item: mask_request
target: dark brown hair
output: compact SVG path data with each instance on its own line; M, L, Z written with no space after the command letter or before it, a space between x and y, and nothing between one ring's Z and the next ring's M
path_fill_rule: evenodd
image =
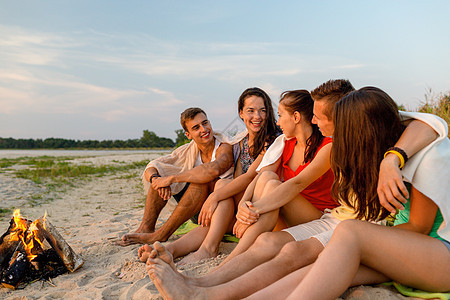
M356 210L358 219L375 220L384 218L390 213L380 205L377 193L377 185L379 174L379 166L387 149L395 144L405 128L400 121L396 103L383 91L375 87L364 87L349 94L335 104L333 119L335 126L333 138L332 157L331 164L335 177L335 181L332 187L332 194L334 198L345 203Z
M180 118L180 122L183 128L187 133L188 131L188 130L186 126L186 122L190 120L194 119L197 114L202 113L206 116L207 116L205 112L200 108L196 107L191 107L182 112Z
M312 128L312 133L310 137L306 140L306 147L304 155L304 163L312 161L314 157L324 138L316 124L312 124L311 122L313 115L313 110L314 102L310 94L307 90L294 90L292 91L286 91L281 94L280 99L280 104L283 104L284 108L291 114L297 111L306 119L308 123Z
M323 112L328 118L330 121L332 118L333 108L336 102L338 102L343 97L347 94L355 90L355 89L349 80L343 79L339 79L337 80L330 80L322 84L311 92L311 95L314 101L325 101L326 105Z
M266 118L262 127L256 135L253 146L250 149L250 154L254 159L263 151L266 144L267 146L271 145L280 132L276 124L275 116L271 100L267 93L261 89L257 87L253 87L245 90L240 96L238 102L238 114L242 111L245 105L245 100L250 97L253 96L261 97L263 99L266 110Z

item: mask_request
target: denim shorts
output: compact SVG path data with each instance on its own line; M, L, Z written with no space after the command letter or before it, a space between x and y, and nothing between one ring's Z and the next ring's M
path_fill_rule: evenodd
M449 242L445 240L441 240L447 248L450 252L450 242Z

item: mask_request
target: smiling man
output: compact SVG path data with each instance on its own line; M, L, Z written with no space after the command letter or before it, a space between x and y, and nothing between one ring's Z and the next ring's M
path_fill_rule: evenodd
M124 235L120 244L125 245L140 243L153 243L157 241L166 241L180 225L191 218L196 222L196 217L208 195L212 192L218 178L232 178L233 166L233 160L232 145L220 142L213 134L213 130L205 112L199 108L188 108L181 115L180 121L187 137L192 140L189 144L179 147L170 154L152 161L147 166L143 175L144 186L147 185L148 190L143 219L138 229L133 233ZM159 229L155 231L155 224L160 213L172 195L178 203L171 216Z

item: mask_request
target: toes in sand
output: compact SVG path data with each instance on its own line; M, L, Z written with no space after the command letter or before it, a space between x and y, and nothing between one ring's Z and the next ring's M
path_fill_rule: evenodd
M146 262L150 255L150 254L153 250L152 246L146 244L142 246L138 249L138 256L141 262Z
M206 295L203 294L203 290L198 287L193 287L187 284L184 280L177 272L173 270L171 266L158 257L154 259L148 259L152 262L151 264L147 263L147 269L149 276L154 283L158 290L160 292L164 299L202 299L202 298L206 299Z

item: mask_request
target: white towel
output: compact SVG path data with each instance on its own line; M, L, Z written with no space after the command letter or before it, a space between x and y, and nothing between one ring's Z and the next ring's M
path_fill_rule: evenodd
M450 211L449 207L450 191L450 142L448 138L448 125L444 120L435 115L423 113L411 112L400 112L400 116L405 120L410 119L416 119L425 122L435 130L439 135L437 139L410 158L401 172L404 178L413 185L418 190L434 201L439 207L444 219L444 221L438 231L438 235L450 242L450 226L447 226L450 221Z

